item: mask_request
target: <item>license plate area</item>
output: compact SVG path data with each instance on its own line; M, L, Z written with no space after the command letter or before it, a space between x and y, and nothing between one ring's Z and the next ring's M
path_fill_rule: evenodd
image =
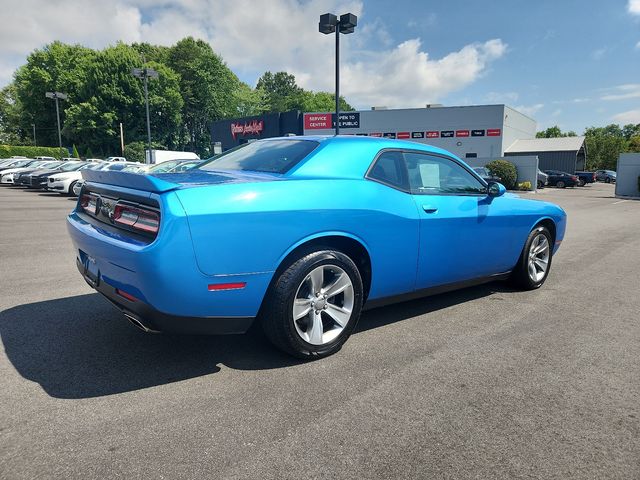
M100 279L100 272L97 266L95 259L81 250L79 250L80 261L82 266L83 271L83 275L85 279L89 284L95 288L99 285Z

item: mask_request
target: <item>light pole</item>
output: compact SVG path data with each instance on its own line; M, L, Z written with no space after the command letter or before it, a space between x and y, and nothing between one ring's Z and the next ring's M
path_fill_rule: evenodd
M350 13L342 14L339 19L333 14L327 13L320 16L319 27L319 31L324 34L330 34L335 32L336 35L335 50L335 116L336 114L335 135L339 134L339 50L339 33L348 34L353 33L357 23L357 16Z
M34 146L37 146L36 138L36 134L35 123L32 123L31 125L33 129L33 136Z
M62 149L61 132L60 120L59 109L59 104L58 100L67 100L67 95L63 93L59 92L46 92L45 97L55 100L57 120L57 124L59 144L60 149ZM35 138L35 132L34 135Z
M158 78L159 75L158 72L150 68L133 68L131 72L136 78L142 78L144 82L144 88L146 111L147 137L148 135L148 149L149 153L148 160L146 160L146 163L152 163L151 135L150 122L149 106L148 91L148 78Z

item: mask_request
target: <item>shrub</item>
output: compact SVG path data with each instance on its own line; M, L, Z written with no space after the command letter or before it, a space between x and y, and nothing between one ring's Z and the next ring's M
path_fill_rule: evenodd
M20 146L5 145L0 145L0 158L8 158L14 156L22 156L30 158L34 158L37 156L47 156L54 157L59 159L68 156L69 152L65 148L53 147Z
M518 190L527 191L532 190L532 186L531 182L526 181L517 184L517 188Z
M485 165L485 166L492 175L500 177L504 186L508 189L515 189L517 178L517 172L516 168L512 163L505 160L494 160Z

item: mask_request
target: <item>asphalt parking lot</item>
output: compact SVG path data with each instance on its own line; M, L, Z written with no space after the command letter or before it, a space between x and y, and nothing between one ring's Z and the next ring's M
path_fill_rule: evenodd
M366 312L356 332L339 354L321 361L302 364L272 349L258 333L229 337L183 337L144 334L130 326L114 308L90 289L77 272L64 220L74 201L55 194L0 188L0 337L0 477L4 479L63 478L471 478L640 478L640 202L613 198L613 185L596 184L579 189L546 189L533 197L559 203L569 215L567 235L544 288L531 292L510 291L504 284L492 284Z

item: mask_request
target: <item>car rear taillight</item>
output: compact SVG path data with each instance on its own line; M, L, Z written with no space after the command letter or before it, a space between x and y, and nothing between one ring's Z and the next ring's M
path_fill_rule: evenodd
M84 211L93 215L97 215L98 196L88 193L86 193L81 196L80 203L81 206Z
M122 203L118 203L115 207L113 215L113 219L114 223L132 228L148 233L157 233L159 229L159 225L160 217L158 212Z
M578 177L576 176L572 176L571 178L573 179L571 180L578 181Z

